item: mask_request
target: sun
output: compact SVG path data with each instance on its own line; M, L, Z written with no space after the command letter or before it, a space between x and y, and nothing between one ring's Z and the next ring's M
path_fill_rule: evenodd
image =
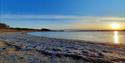
M114 29L119 29L120 28L120 24L116 23L112 23L114 24L111 24L111 27Z

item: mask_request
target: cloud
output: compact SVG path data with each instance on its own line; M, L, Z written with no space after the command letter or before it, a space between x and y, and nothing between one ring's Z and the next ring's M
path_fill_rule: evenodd
M81 17L75 16L70 16L56 15L0 15L0 18L15 19L74 19L79 18Z
M109 25L114 22L116 22L120 24L121 24L122 28L120 29L125 29L124 27L125 23L125 18L123 17L117 17L101 16L77 16L61 15L15 15L7 14L5 15L0 15L0 22L5 22L9 24L14 27L18 27L16 26L23 27L27 27L38 28L45 27L53 29L98 29L96 28L104 29L106 28L107 30L108 26ZM25 25L25 24L29 24L30 25ZM36 21L38 20L38 22L34 22Z
M32 20L33 20L37 19L35 20L40 19L38 20L47 19L56 19L63 20L63 19L67 20L71 19L72 20L87 21L98 21L96 22L101 21L125 21L125 18L123 17L109 17L103 16L105 17L95 16L73 16L59 15L13 15L9 14L7 15L0 15L0 19L11 19L15 20L13 19L17 20L21 20L19 19L25 20L29 20L27 19Z

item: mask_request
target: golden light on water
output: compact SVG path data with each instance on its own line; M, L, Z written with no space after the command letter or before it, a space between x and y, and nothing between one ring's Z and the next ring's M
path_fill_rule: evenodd
M114 24L111 24L111 27L114 29L120 29L120 24L116 23L112 23Z
M114 31L114 44L120 44L119 40L118 31Z
M114 40L114 44L120 44L119 39L119 32L118 31L114 31L114 36L113 34ZM120 30L121 25L117 23L112 23L111 25L112 29L118 30L119 28Z

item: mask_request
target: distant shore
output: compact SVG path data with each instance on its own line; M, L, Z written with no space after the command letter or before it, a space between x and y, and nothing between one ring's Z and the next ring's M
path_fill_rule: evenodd
M29 35L25 33L19 32L0 32L0 61L3 61L4 63L4 60L10 62L8 61L12 61L14 63L14 61L18 61L23 63L24 62L31 61L28 58L32 59L32 61L37 61L33 63L50 63L46 60L50 60L50 62L54 62L53 61L57 63L60 61L63 61L63 63L68 63L68 61L74 63L106 63L121 62L125 62L125 47L123 44L122 46L118 45L111 45L98 43L94 43L87 41L69 40L63 39L49 38L45 37L41 37ZM6 59L10 59L8 60ZM21 54L18 54L19 53ZM3 55L4 54L6 55ZM14 58L16 59L13 59ZM44 59L41 59L42 58Z

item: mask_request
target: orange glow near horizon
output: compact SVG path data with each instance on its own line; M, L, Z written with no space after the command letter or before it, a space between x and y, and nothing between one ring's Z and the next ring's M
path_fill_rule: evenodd
M82 30L80 29L87 30L125 30L125 23L115 22L116 23L111 22L113 23L109 22L111 23L98 23L88 24L80 23L76 23L72 25L71 26L72 29L79 29Z

